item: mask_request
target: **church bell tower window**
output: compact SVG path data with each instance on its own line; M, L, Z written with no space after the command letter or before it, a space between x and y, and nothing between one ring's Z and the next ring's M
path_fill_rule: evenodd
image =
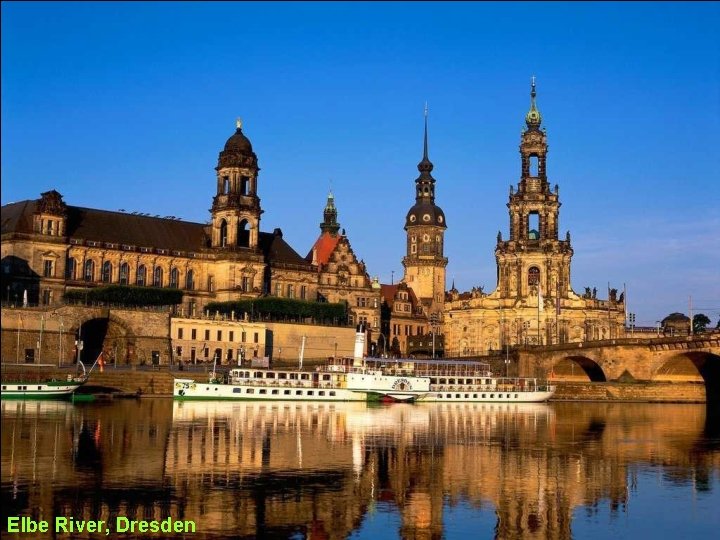
M224 247L227 246L227 222L223 219L220 224L220 246Z
M528 274L528 285L533 286L537 285L540 280L540 270L536 267L529 267Z
M539 216L538 212L531 212L528 216L528 240L538 240L540 237L540 227Z

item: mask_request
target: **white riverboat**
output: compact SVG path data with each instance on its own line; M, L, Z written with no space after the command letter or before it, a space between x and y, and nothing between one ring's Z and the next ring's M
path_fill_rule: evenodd
M44 378L40 374L32 375L25 373L19 374L15 377L11 374L3 374L0 395L0 399L61 399L70 398L74 392L87 382L89 375L82 363L77 362L82 369L82 374L74 375L68 374L66 378L52 379Z
M545 402L553 395L555 388L544 381L534 378L506 377L494 377L485 363L461 360L434 360L366 358L361 360L338 359L312 371L304 370L253 368L234 368L219 378L212 373L209 382L198 382L193 379L179 378L174 379L174 395L175 399L319 401L450 402Z

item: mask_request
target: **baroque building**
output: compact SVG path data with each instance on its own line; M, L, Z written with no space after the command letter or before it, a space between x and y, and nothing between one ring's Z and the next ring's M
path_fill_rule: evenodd
M415 203L407 212L405 221L406 241L406 254L403 258L404 276L400 283L382 286L384 312L383 321L383 334L387 337L393 354L407 355L416 352L409 347L410 337L429 334L441 324L445 297L446 271L448 260L444 255L444 232L447 227L444 212L435 202L435 180L431 174L434 167L428 156L427 108L426 107L423 146L423 156L417 167L420 174L415 181Z
M228 138L218 157L210 220L207 224L183 221L170 216L163 217L79 207L66 204L58 190L44 192L39 199L7 204L2 207L2 292L8 302L57 307L68 289L86 289L113 284L177 288L183 291L183 303L178 309L178 315L199 316L207 303L268 295L314 301L347 302L351 322L362 320L379 331L379 284L373 285L363 262L357 259L345 234L338 234L337 215L332 197L328 200L320 237L306 259L284 240L281 228L265 233L260 228L262 210L259 194L259 172L258 159L238 120L235 132Z
M541 128L542 118L536 104L536 86L533 78L531 89L531 102L520 144L521 173L517 191L511 184L509 198L509 237L505 240L498 231L495 253L497 268L497 287L489 294L478 288L462 294L453 287L446 296L444 324L446 355L472 355L522 344L548 344L617 338L624 335L624 296L617 297L617 290L611 289L607 300L596 299L597 291L587 289L582 296L574 292L571 285L571 262L573 250L569 231L562 240L559 236L559 189L556 183L551 189L547 174L547 159L548 149L546 128Z

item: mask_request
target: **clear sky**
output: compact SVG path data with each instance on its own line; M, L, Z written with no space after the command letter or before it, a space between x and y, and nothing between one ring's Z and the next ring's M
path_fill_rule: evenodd
M414 181L422 154L423 103L429 102L430 158L435 166L436 200L447 216L448 289L454 281L460 291L482 284L488 292L496 285L494 246L498 229L508 236L508 188L520 179L519 139L529 101L529 77L537 75L538 105L549 137L548 177L561 188L560 230L571 230L574 249L572 283L576 292L595 286L603 298L608 284L619 289L628 284L629 311L637 313L637 324L649 325L673 311L687 312L689 298L716 323L720 313L720 4L715 3L225 3L2 3L2 204L37 197L44 191L57 188L71 205L176 216L206 223L214 191L217 156L240 116L260 162L259 192L263 206L262 231L281 227L288 242L304 257L314 242L331 181L341 221L357 254L383 283L401 277L405 247L404 216L414 202Z

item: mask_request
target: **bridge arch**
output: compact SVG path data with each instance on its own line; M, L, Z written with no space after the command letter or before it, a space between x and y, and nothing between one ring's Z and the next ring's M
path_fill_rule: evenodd
M80 321L76 331L76 338L79 334L83 347L80 353L80 358L83 363L90 365L94 363L102 350L105 354L104 359L106 363L115 362L119 364L130 363L134 347L132 335L128 327L115 317L101 315Z
M597 362L586 356L578 355L570 355L563 358L554 364L552 370L552 377L559 380L578 381L606 382L607 378L602 368Z
M720 401L720 355L704 351L685 351L671 357L658 367L653 374L652 381L693 382L704 382L706 389L707 401Z

